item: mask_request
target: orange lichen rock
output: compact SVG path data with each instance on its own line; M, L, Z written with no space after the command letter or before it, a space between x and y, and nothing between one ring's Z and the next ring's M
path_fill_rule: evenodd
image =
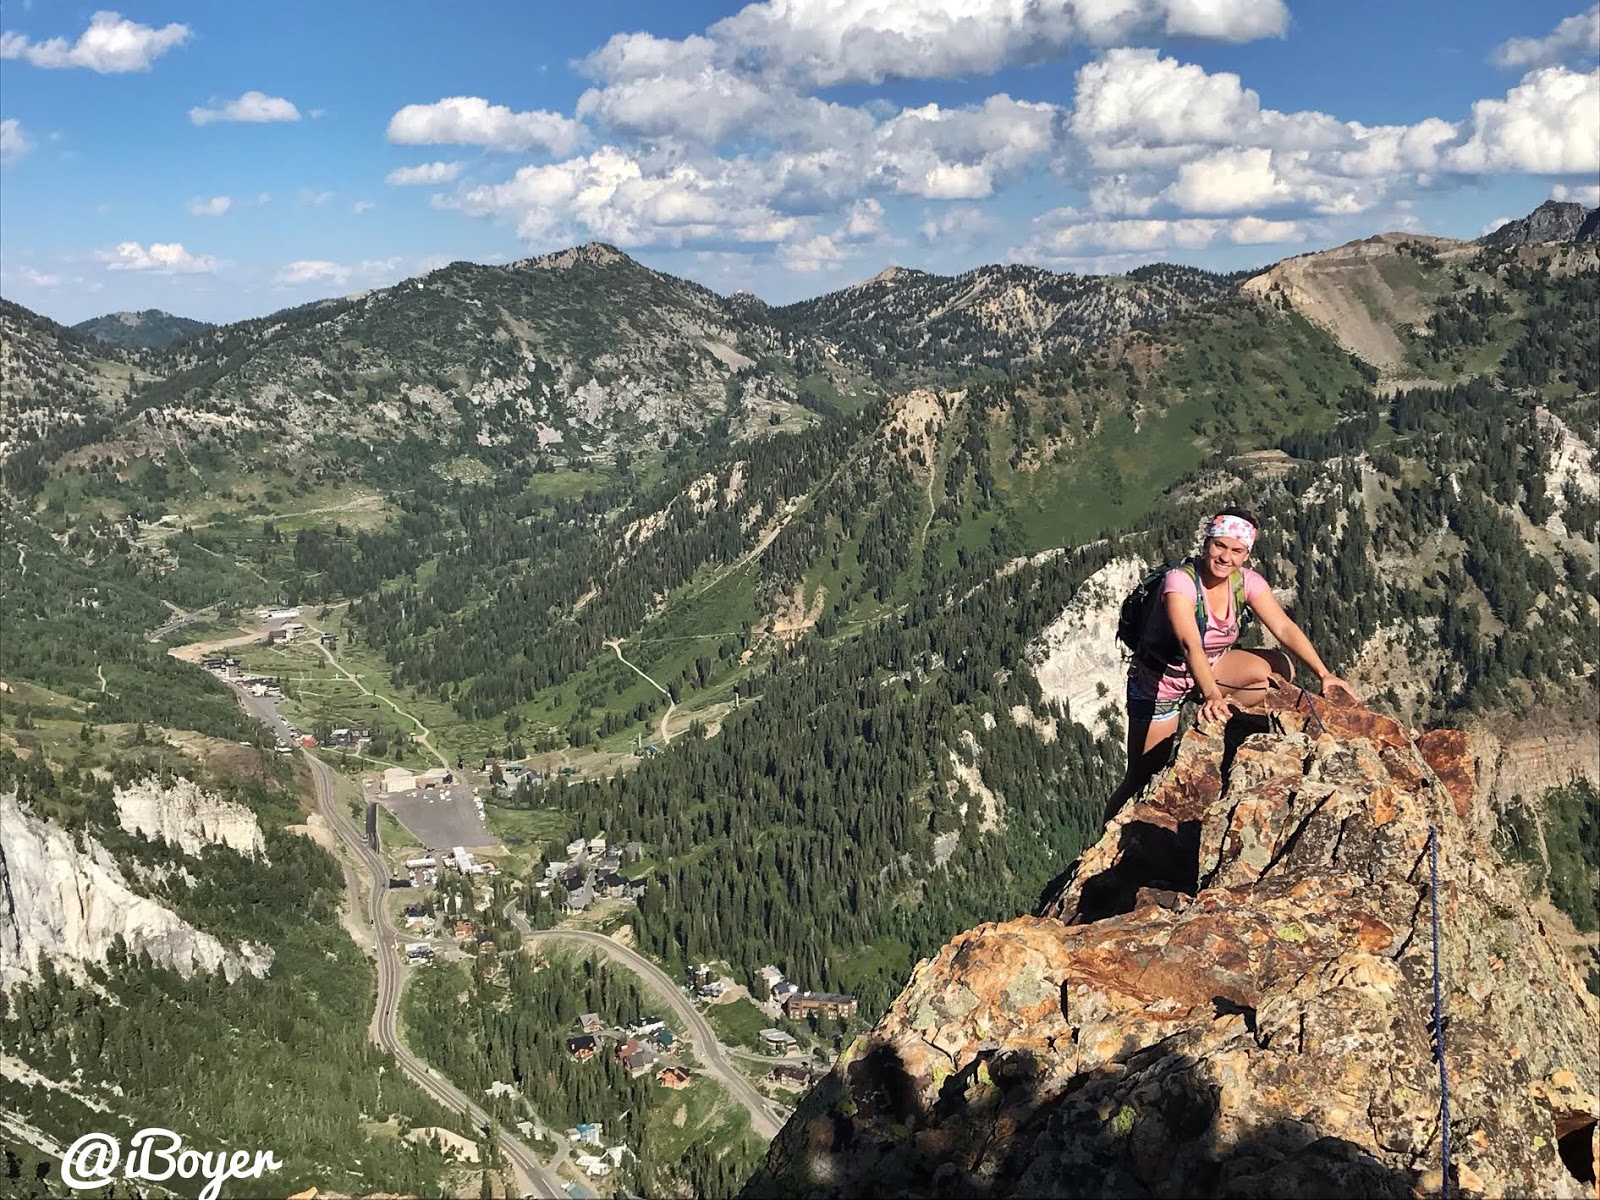
M1432 1034L1433 961L1429 827L1438 830L1442 989L1446 1008L1454 1196L1594 1197L1600 1008L1534 916L1516 878L1495 859L1468 739L1440 730L1414 740L1400 724L1368 710L1285 692L1227 725L1188 731L1170 770L1117 816L1036 914L963 932L918 968L888 1013L807 1096L746 1188L745 1196L1095 1197L1426 1195L1441 1190L1440 1079Z

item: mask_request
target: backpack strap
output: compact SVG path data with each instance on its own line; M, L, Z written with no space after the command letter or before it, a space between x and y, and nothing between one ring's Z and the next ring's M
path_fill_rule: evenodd
M1209 620L1209 612L1202 583L1200 579L1197 564L1191 559L1185 561L1180 568L1188 573L1194 583L1196 591L1196 623L1203 642Z
M1242 571L1234 571L1231 576L1233 603L1233 616L1236 630L1242 634L1246 618L1247 608L1245 579ZM1196 612L1197 626L1203 639L1209 623L1209 608L1195 563L1191 559L1181 567L1188 572L1195 583L1197 598Z

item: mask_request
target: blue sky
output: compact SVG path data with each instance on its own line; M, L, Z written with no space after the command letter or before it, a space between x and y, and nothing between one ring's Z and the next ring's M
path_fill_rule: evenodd
M37 0L0 6L0 294L63 321L148 306L221 322L399 280L455 259L500 263L590 240L610 241L652 267L780 302L825 292L897 264L950 273L997 260L1100 273L1165 259L1231 271L1393 228L1468 238L1553 196L1600 204L1600 7L1532 0L1429 0L775 0L754 4L420 4L408 0L226 4L128 3L115 11Z

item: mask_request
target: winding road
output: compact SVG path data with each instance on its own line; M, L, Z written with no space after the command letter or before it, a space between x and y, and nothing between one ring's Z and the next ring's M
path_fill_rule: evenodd
M670 977L657 965L638 953L605 935L591 931L554 929L536 930L531 928L514 901L503 910L525 942L560 941L585 945L616 959L639 976L681 1019L707 1069L749 1113L752 1129L765 1141L774 1138L790 1114L785 1109L764 1097L732 1063L714 1031Z
M384 901L388 882L388 870L382 859L374 852L334 796L334 774L322 761L306 750L302 753L312 776L319 811L365 869L371 880L367 906L374 936L378 978L377 1001L369 1032L374 1042L391 1053L398 1066L441 1105L464 1114L478 1127L489 1125L492 1119L460 1090L442 1078L409 1051L399 1033L397 1012L403 984L395 932L389 923ZM557 1158L548 1168L517 1138L501 1128L498 1139L505 1158L516 1173L519 1194L535 1195L551 1200L565 1200L567 1194L555 1172L569 1149L563 1140Z

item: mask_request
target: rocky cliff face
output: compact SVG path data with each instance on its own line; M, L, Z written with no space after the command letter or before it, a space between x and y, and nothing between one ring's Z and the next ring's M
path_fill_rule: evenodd
M212 935L194 927L158 901L134 891L112 854L91 836L76 837L22 807L14 794L0 795L0 990L33 978L41 953L60 970L75 971L88 962L103 964L119 935L130 953L147 952L154 961L188 976L193 970L222 971L230 982L245 972L264 976L274 958L270 947L243 944L231 950Z
M186 854L196 857L206 844L223 844L245 857L265 859L265 841L254 814L244 806L207 793L189 779L179 779L164 788L153 777L116 790L113 796L122 829L176 846Z
M1117 558L1088 579L1058 617L1028 646L1026 655L1046 699L1065 702L1072 719L1090 729L1097 736L1105 735L1110 727L1102 712L1109 706L1119 712L1128 667L1115 637L1122 601L1149 569L1149 564L1134 558Z
M1410 1196L1441 1191L1440 1074L1433 1047L1429 826L1439 829L1438 896L1454 1195L1594 1196L1600 1010L1489 849L1490 813L1479 792L1470 740L1449 730L1412 738L1399 724L1359 708L1304 707L1274 696L1262 715L1186 735L1172 771L1116 818L1038 915L970 930L920 966L889 1013L806 1098L745 1190L747 1197L889 1195L985 1196Z

